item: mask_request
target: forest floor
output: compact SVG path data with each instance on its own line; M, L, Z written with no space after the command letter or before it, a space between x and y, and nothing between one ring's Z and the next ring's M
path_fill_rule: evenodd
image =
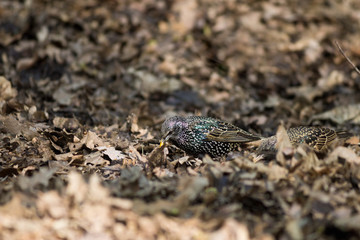
M285 128L302 125L317 125L350 132L359 137L360 129L360 76L341 53L335 41L356 66L360 65L360 0L337 1L267 0L262 1L160 0L70 0L58 1L36 0L1 0L0 8L0 239L263 239L360 239L360 147L352 144L340 144L319 155L305 145L283 147L276 153L265 157L252 150L242 150L221 158L194 157L169 144L159 148L161 124L167 117L177 115L198 115L215 117L262 136L273 136L282 122Z

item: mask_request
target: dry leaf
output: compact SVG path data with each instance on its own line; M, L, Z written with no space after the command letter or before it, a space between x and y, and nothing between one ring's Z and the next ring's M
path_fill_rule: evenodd
M16 89L12 88L11 84L12 83L5 78L6 77L0 76L0 101L7 100L8 100L15 97L17 94L17 93Z
M128 156L124 154L122 154L124 153L120 151L115 149L114 147L105 147L103 148L99 148L99 150L101 150L105 149L105 151L101 152L105 155L109 157L112 161L117 160L121 160Z
M345 159L347 162L356 164L360 164L360 156L357 155L354 151L350 149L345 147L339 146L330 154L329 158L338 160L340 158Z
M357 119L360 115L360 104L354 104L352 105L340 106L336 107L331 110L318 114L313 116L310 121L319 120L330 120L340 125L345 123L346 122L351 122L358 123Z

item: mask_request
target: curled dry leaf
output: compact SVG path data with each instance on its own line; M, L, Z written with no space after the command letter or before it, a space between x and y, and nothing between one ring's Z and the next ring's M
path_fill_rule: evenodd
M106 146L106 145L100 137L98 137L96 133L91 131L89 131L84 137L81 141L88 148L92 150L93 150L98 147L101 147Z
M339 106L334 108L330 110L313 116L310 120L310 122L314 121L315 120L330 120L340 125L345 123L346 122L351 122L355 123L355 124L360 122L360 104L351 104L353 105Z
M129 148L129 156L130 158L135 160L138 163L145 163L149 161L147 160L143 155L138 152L134 146L130 145ZM159 153L156 153L156 157L157 155Z

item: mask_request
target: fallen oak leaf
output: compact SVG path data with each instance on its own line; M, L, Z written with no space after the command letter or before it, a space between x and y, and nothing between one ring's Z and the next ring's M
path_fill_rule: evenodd
M85 142L85 146L90 149L92 150L100 146L106 146L106 145L101 138L96 135L96 133L89 131L85 136L83 139Z
M121 160L128 156L122 153L124 152L115 149L114 147L99 147L98 150L106 150L102 152L102 153L108 157L113 161L116 160Z
M128 149L129 149L129 157L133 159L136 159L138 163L140 160L140 162L145 163L149 161L143 156L139 153L133 145L130 145Z
M87 155L84 155L85 162L84 162L87 166L87 164L91 164L96 166L100 166L109 165L109 161L103 158L101 153L97 151L98 152L91 153Z

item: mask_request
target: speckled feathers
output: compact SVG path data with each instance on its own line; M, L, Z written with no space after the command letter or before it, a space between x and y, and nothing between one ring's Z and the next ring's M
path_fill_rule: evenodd
M344 138L351 136L351 134L344 132L337 132L331 129L323 127L316 127L300 126L298 127L294 127L287 130L287 133L289 137L290 141L293 145L297 145L302 143L306 143L311 147L317 152L323 152L327 150L337 139Z
M191 154L208 154L212 156L220 156L225 155L231 151L233 151L243 143L259 140L260 138L233 125L213 118L196 116L184 117L177 116L166 119L162 126L163 141L169 141L178 147Z

